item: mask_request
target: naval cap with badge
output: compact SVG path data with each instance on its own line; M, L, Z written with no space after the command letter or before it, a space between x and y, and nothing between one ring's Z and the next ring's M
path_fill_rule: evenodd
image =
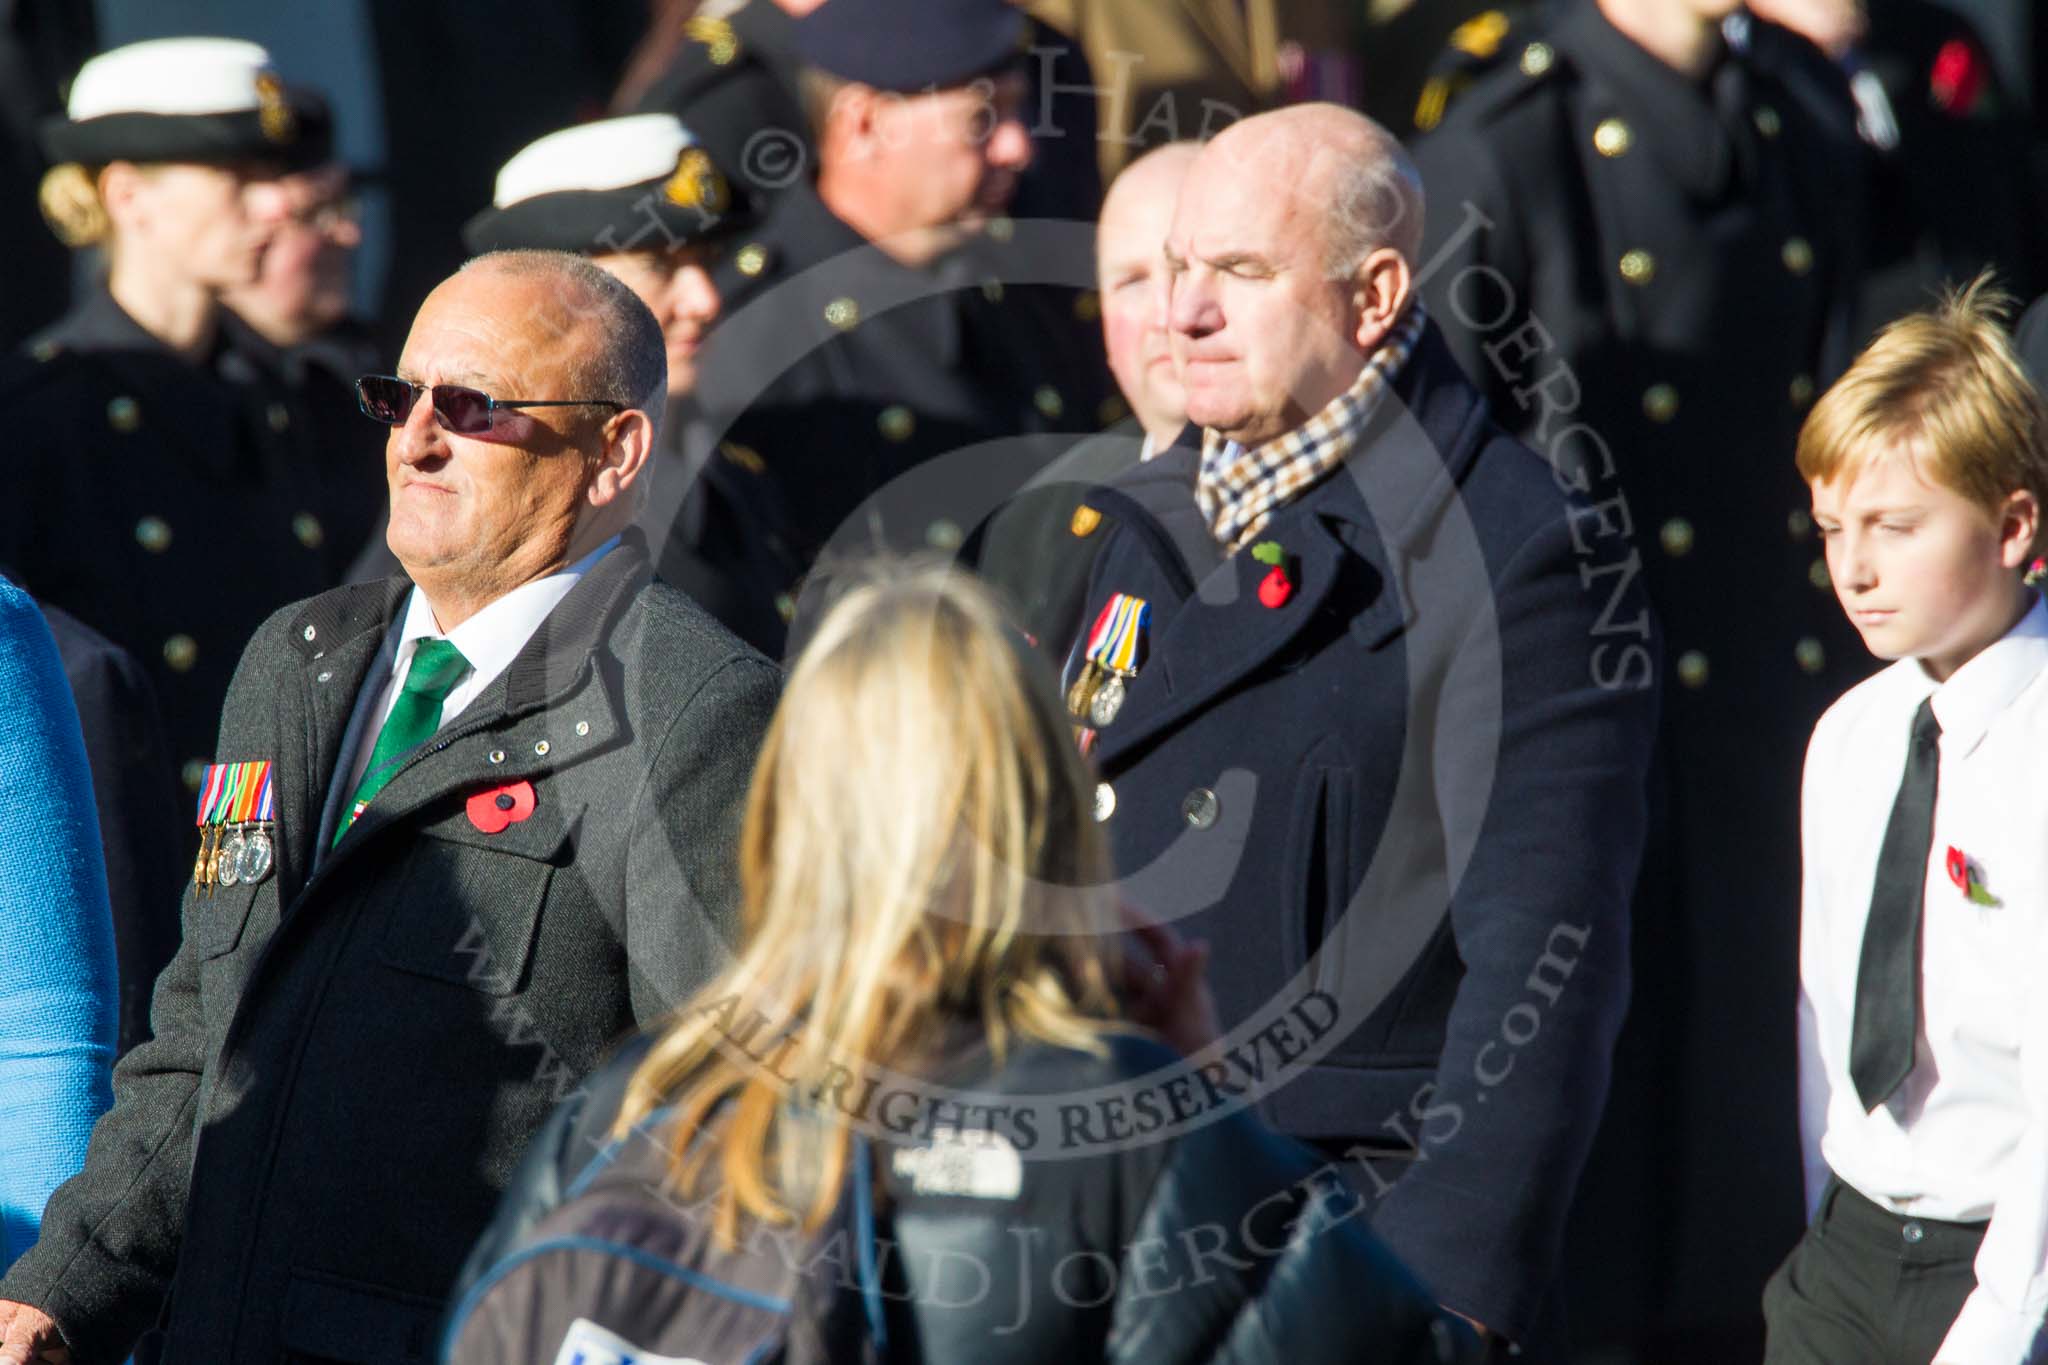
M473 253L510 249L555 249L586 253L658 249L723 237L752 223L749 201L734 196L727 175L673 114L649 113L595 121L546 135L516 153L498 173L491 207L473 216L461 230L465 246Z
M112 161L225 163L266 162L294 170L322 163L332 154L332 126L324 101L306 91L287 89L263 46L236 38L179 37L144 41L109 50L86 61L73 81L65 113L46 118L39 129L43 151L51 163L102 166Z
M888 92L911 94L960 86L1020 63L1029 44L1031 31L1023 10L1008 0L828 0L795 24L795 49L804 62L832 76Z

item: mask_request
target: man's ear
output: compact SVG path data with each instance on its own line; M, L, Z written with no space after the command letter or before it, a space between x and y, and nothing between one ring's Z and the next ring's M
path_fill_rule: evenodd
M842 85L833 95L825 123L828 130L828 139L850 157L863 158L871 154L877 137L881 108L880 96L873 88L855 82Z
M613 416L604 427L605 446L588 491L590 506L601 508L631 494L636 484L645 477L652 457L654 426L647 414L637 409L630 409Z
M2018 569L2029 564L2041 527L2041 507L2039 499L2031 491L2018 490L2008 496L2000 517L2001 561L2007 568Z
M1401 316L1412 294L1413 284L1412 270L1404 254L1392 247L1380 247L1368 255L1355 274L1352 299L1356 325L1354 343L1362 353L1369 355L1378 349Z

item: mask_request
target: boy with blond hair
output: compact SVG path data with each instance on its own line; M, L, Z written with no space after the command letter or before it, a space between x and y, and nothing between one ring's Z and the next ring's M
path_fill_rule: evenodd
M1764 1291L1768 1365L2013 1365L2033 1359L2048 1296L2048 987L2041 970L2048 890L2048 609L2021 576L2040 552L2042 506L2048 499L2048 410L2020 367L2001 323L2004 300L1983 277L1936 308L1892 323L1816 405L1800 433L1797 452L1839 602L1885 669L1846 693L1816 725L1804 772L1800 1032L1801 1114L1811 1226Z

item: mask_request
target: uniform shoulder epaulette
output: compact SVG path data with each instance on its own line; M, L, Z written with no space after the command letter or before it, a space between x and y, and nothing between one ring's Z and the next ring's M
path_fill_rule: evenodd
M1512 100L1523 90L1550 77L1560 66L1557 55L1544 38L1544 24L1534 8L1489 9L1464 22L1452 33L1443 51L1432 65L1413 116L1414 132L1427 133L1439 126L1454 101L1462 107L1473 99Z

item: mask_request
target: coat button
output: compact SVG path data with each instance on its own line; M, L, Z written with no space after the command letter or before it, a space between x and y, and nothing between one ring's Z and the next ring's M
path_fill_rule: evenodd
M62 351L61 344L46 338L35 342L30 348L30 356L38 363L46 363Z
M1211 789L1197 788L1188 794L1181 806L1182 816L1189 826L1198 830L1204 830L1213 826L1218 818L1220 808L1217 796Z
M1520 69L1524 75L1533 78L1541 75L1549 70L1554 60L1553 51L1548 45L1540 42L1534 42L1525 47L1520 60Z
M856 327L860 320L860 308L856 301L850 297L840 297L831 301L824 310L824 317L827 323L837 330L848 331Z
M1818 639L1811 637L1804 637L1797 642L1794 652L1797 664L1807 674L1818 674L1824 669L1826 661L1824 647Z
M294 535L306 549L317 549L324 542L324 529L318 519L312 513L300 512L292 518L291 526Z
M1618 118L1610 118L1600 121L1593 133L1593 145L1602 157L1617 158L1625 154L1632 145L1632 133L1627 123Z
M1658 383L1646 390L1643 396L1642 404L1645 415L1653 422L1661 424L1670 422L1676 415L1680 402L1677 390L1669 383Z
M1654 256L1647 250L1638 248L1628 251L1620 258L1618 269L1621 276L1627 283L1640 287L1648 285L1655 276L1656 264Z
M1786 270L1794 276L1804 276L1814 265L1814 252L1807 240L1799 236L1794 236L1786 240L1781 250L1781 258Z
M1794 376L1788 387L1788 396L1794 407L1803 407L1812 399L1815 387L1812 376L1801 373Z
M172 528L162 519L155 516L144 516L135 526L135 535L138 542L148 552L159 554L165 552L173 541Z
M1131 414L1128 405L1120 396L1112 395L1103 399L1098 408L1097 420L1099 425L1105 428L1115 425Z
M287 406L280 402L271 402L266 409L266 421L273 432L284 433L290 426L290 415Z
M1003 301L1005 292L1001 281L992 278L982 282L980 288L985 301L991 304L999 304Z
M309 624L305 626L302 632L302 639L309 643L315 640L317 632L315 627Z
M750 243L740 249L735 258L735 267L742 276L750 278L758 277L765 270L767 262L767 251L760 243Z
M131 433L140 426L139 405L133 397L119 396L108 402L106 413L109 424L116 432Z
M1696 534L1691 523L1683 518L1673 518L1664 523L1660 531L1660 541L1665 551L1672 557L1683 557L1692 549Z
M590 731L590 723L586 720L577 722L574 728L576 734L580 737L587 736Z
M908 440L915 431L916 421L914 413L906 406L898 404L882 409L877 418L877 427L884 438L893 443L901 443Z
M167 664L173 671L181 673L189 671L196 663L198 651L196 641L188 634L178 633L166 640L162 648L163 656Z
M506 754L504 750L500 749L493 749L487 756L488 762L494 765L502 764L506 758Z
M536 742L533 747L534 755L544 757L550 752L551 746L548 740L543 739Z
M1805 540L1813 533L1813 524L1810 513L1806 509L1795 508L1787 516L1787 533L1794 542Z
M937 550L950 551L957 549L964 542L964 534L961 527L951 519L941 518L929 523L924 537L928 545Z
M1753 114L1753 122L1758 132L1764 137L1768 139L1777 137L1782 130L1782 120L1775 108L1769 105L1758 105Z
M180 774L181 783L188 791L197 792L204 780L208 765L203 759L195 758L186 761L181 767Z
M1831 577L1824 556L1814 558L1809 567L1809 581L1815 589L1825 592L1831 590Z
M1000 243L1009 243L1015 236L1015 221L1007 215L999 215L989 221L985 231L991 239Z
M1098 783L1095 790L1093 811L1095 820L1099 823L1108 821L1114 813L1117 801L1113 787L1107 781Z
M1707 658L1704 653L1694 650L1683 653L1676 662L1676 673L1681 683L1688 688L1696 690L1705 686L1708 679L1709 667Z
M1916 1219L1905 1223L1901 1230L1902 1239L1908 1244L1917 1244L1924 1240L1926 1234L1924 1225Z
M1041 385L1036 389L1033 399L1034 405L1040 414L1049 420L1058 420L1064 413L1064 399L1057 389L1050 385Z
M1074 313L1077 319L1084 322L1094 322L1099 320L1101 311L1100 294L1094 290L1085 290L1077 294L1073 307Z

